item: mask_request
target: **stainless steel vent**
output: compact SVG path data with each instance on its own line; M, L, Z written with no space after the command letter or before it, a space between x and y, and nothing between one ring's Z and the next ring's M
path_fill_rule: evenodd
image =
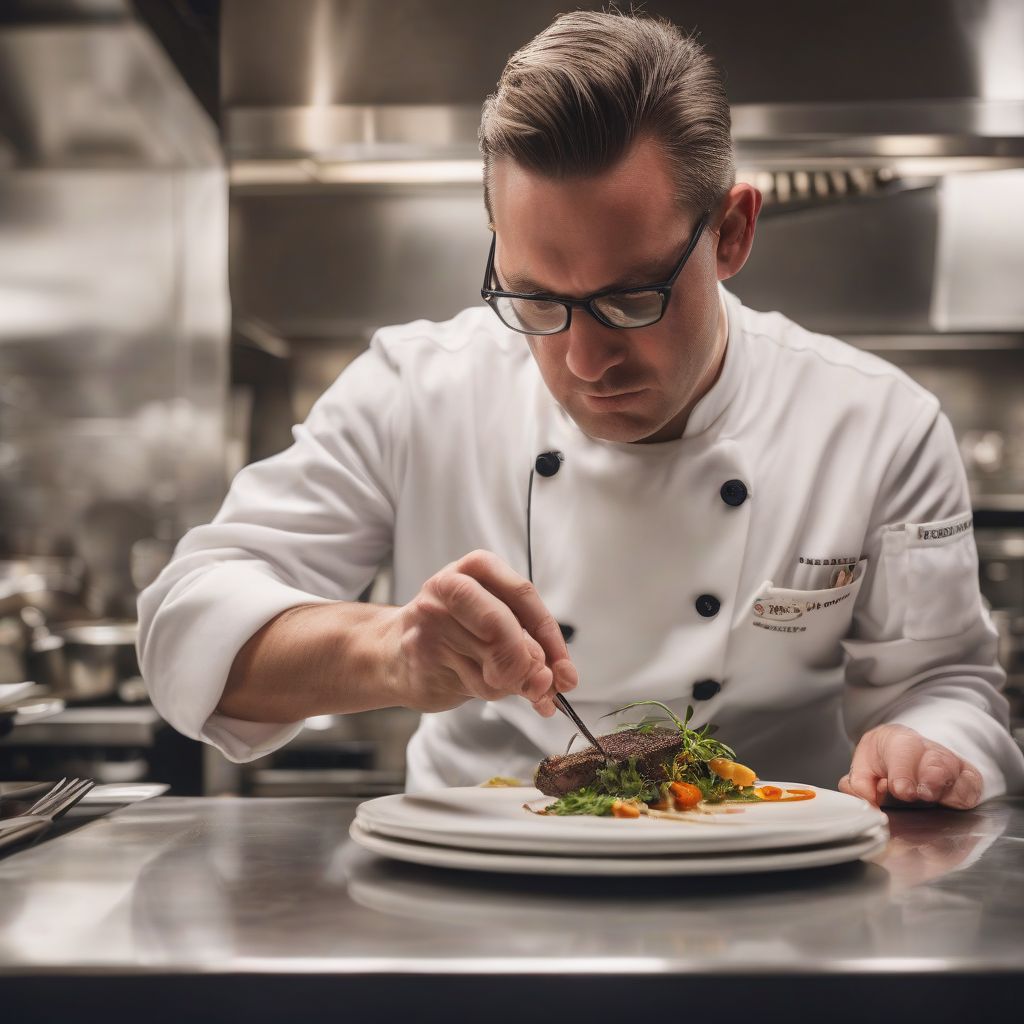
M708 0L652 0L643 8L697 32L724 69L733 110L737 157L743 170L845 171L846 167L887 168L900 175L1024 166L1024 5L1014 0L865 0L855 5L828 5L792 0L782 5L748 5L739 20L733 7ZM567 6L550 0L524 0L514 5L456 0L290 0L224 0L222 28L222 92L225 136L231 159L245 162L238 178L286 181L314 183L348 178L333 165L362 161L430 160L474 162L480 103L492 89L507 56Z

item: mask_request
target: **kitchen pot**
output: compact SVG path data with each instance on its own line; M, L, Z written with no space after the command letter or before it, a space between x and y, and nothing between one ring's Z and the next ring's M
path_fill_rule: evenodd
M138 624L133 621L97 621L91 622L69 623L53 627L51 635L62 642L61 650L63 665L48 680L36 679L50 685L55 695L62 697L69 702L82 702L106 699L115 696L119 680L139 674L135 651Z

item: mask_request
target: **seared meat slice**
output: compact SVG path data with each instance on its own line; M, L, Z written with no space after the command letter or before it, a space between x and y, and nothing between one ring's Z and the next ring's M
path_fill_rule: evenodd
M637 768L644 777L656 781L666 778L662 766L671 762L681 745L681 736L677 729L660 727L648 732L641 733L634 730L626 730L598 738L608 754L615 762L624 762L630 757L636 757ZM604 766L605 760L595 747L588 746L579 750L563 755L550 756L541 761L535 773L535 785L544 795L561 796L571 791L593 783L598 769Z

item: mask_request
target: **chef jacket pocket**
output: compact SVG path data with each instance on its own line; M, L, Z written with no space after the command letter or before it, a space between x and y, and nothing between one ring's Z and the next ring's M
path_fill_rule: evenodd
M809 667L823 667L841 662L842 653L839 643L847 634L857 596L862 584L868 559L861 559L855 565L853 580L837 587L815 590L799 590L775 587L770 580L761 587L753 605L751 623L756 632L789 638L800 662Z
M973 532L972 514L965 514L954 518L932 523L918 524L909 523L904 526L907 592L904 614L904 634L908 639L931 640L958 635L970 627L980 617L980 593L978 579L978 558Z

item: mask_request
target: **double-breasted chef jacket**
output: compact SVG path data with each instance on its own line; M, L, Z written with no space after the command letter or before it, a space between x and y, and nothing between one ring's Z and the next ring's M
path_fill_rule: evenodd
M586 436L547 390L525 341L481 305L442 323L422 321L383 329L317 402L287 450L239 472L216 519L187 533L167 569L140 597L140 660L155 706L179 731L212 743L234 761L253 759L286 743L302 726L237 721L215 711L233 659L248 638L281 611L298 604L356 599L383 565L391 564L394 604L406 604L439 569L474 549L488 549L527 577L527 502L533 474L530 514L533 580L544 603L563 626L580 680L572 702L589 723L633 700L659 699L680 713L693 704L695 725L709 723L763 777L834 787L850 766L852 743L878 723L900 723L949 748L982 772L985 798L1024 787L1024 758L1009 734L996 632L980 597L969 491L953 432L936 399L892 365L834 339L809 332L778 313L754 312L721 288L728 324L727 349L719 379L693 409L681 438L658 444L615 443ZM477 784L497 774L530 778L539 758L564 751L575 728L561 715L544 720L520 697L423 715L408 749L408 790Z

